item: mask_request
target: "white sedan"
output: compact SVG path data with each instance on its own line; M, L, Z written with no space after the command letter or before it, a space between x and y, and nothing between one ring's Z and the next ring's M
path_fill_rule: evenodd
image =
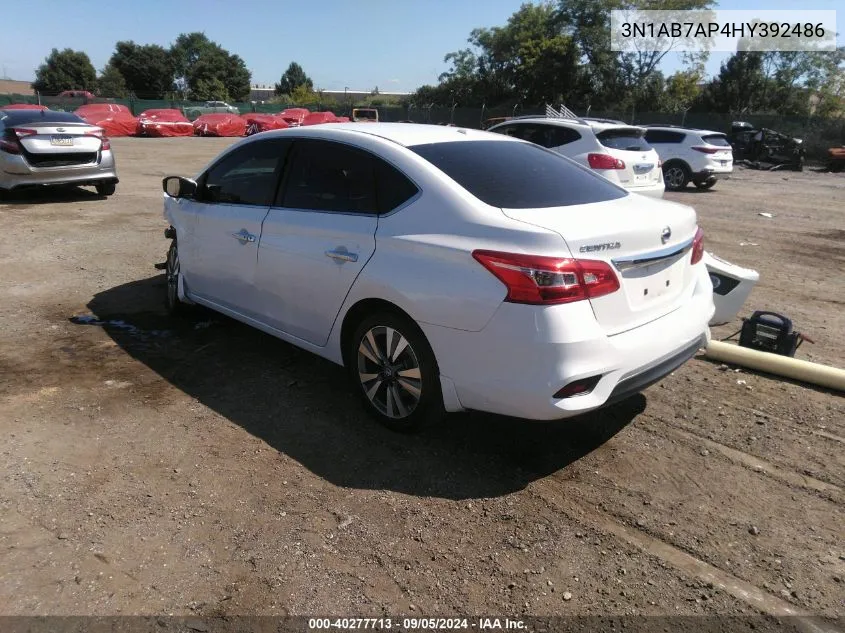
M174 313L191 303L202 304L346 367L368 411L390 428L410 432L448 411L477 410L537 420L552 420L581 414L633 395L681 365L709 340L708 322L714 311L711 283L703 261L702 233L691 207L633 195L565 157L533 144L493 133L440 126L382 123L364 125L351 123L297 128L254 135L228 148L194 179L171 176L163 180L166 236L172 240L167 259L167 306Z

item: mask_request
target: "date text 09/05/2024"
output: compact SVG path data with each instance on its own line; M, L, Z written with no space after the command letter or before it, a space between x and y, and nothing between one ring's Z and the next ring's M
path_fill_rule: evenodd
M486 630L523 630L527 627L522 620L517 619L490 617L472 618L406 618L309 618L308 623L308 630L388 630L405 631Z

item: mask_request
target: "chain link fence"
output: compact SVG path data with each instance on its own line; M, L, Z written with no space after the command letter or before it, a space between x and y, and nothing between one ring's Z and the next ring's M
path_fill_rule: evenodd
M629 124L652 124L661 123L728 132L733 121L743 120L757 127L770 128L790 136L803 139L808 159L821 160L827 156L827 148L845 146L845 118L795 117L764 114L744 115L704 112L687 112L673 113L629 112L591 112L586 116L619 120ZM477 108L406 105L378 105L380 120L390 122L404 121L474 128L481 128L492 119L544 113L545 107L485 107ZM3 94L0 98L0 106L15 103L41 104L55 110L72 111L89 102L107 102L127 105L135 116L152 108L169 108L178 109L195 119L195 109L203 107L206 103L174 99L96 99L72 98L55 96ZM305 106L296 106L292 104L261 102L247 102L231 103L243 114L250 112L277 113L289 107L305 107L313 111L330 110L341 116L348 116L353 105L328 100Z

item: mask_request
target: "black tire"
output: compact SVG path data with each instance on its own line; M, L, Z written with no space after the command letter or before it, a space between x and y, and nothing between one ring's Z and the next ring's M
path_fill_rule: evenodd
M717 182L715 178L709 178L703 181L698 181L694 182L695 187L702 190L706 190L712 188Z
M684 163L676 161L671 161L663 165L664 182L666 189L672 191L679 191L686 188L691 179L691 174L689 169Z
M177 317L186 316L190 311L190 306L182 302L178 296L178 284L180 265L178 254L177 240L173 239L168 250L165 266L165 279L166 283L165 306L167 312L170 316Z
M106 197L114 194L116 190L116 183L107 183L103 184L96 185L96 191L98 195L102 197Z
M391 430L404 433L415 433L440 420L445 414L436 358L418 325L405 316L389 312L380 312L366 317L358 324L344 349L344 360L354 390L358 393L367 412L380 423Z

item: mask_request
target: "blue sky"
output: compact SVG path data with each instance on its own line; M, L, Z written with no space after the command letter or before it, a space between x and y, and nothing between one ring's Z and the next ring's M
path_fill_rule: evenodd
M148 0L109 3L87 0L76 0L70 4L56 0L26 0L20 7L20 19L12 18L15 28L5 27L0 42L0 74L12 79L31 80L37 67L54 47L62 49L68 47L87 52L98 71L107 62L118 39L168 46L181 31L203 31L222 46L244 58L257 83L274 83L292 60L300 63L319 88L364 90L378 86L381 91L410 91L424 83L436 83L438 75L446 69L444 54L465 47L468 35L474 27L502 25L521 4L521 0L304 0L247 0L223 2L212 0ZM795 0L723 0L719 6L726 9L796 9ZM838 9L838 31L845 34L845 11L840 0L809 0L803 9ZM728 54L713 54L706 69L714 74ZM677 55L671 53L664 61L664 70L670 72L680 67Z

